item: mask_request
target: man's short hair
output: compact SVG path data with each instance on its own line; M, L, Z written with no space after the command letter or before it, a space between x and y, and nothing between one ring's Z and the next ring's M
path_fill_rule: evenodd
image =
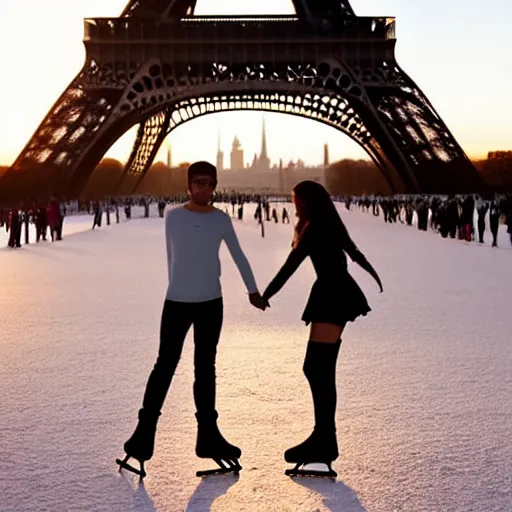
M188 181L190 185L190 183L194 177L200 175L205 176L209 176L213 178L216 183L217 181L217 170L215 166L208 162L204 161L200 161L194 163L190 165L187 172L188 176Z

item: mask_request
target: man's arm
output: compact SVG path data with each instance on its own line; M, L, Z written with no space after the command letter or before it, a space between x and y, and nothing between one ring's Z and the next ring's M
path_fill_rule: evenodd
M168 211L165 217L165 233L166 249L166 253L168 268L169 276L170 274L171 264L172 258L172 254L171 231L171 223Z
M226 214L226 225L223 238L238 269L240 273L249 294L253 294L258 293L258 289L256 283L251 267L241 247L237 236L234 230L233 224L230 218Z

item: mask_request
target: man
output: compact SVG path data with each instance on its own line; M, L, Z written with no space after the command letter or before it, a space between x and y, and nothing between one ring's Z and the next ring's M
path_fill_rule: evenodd
M489 206L488 202L479 197L476 202L475 205L477 213L477 224L479 240L479 243L484 243L484 234L486 225L485 224L485 219L488 209L489 211Z
M490 227L493 239L492 247L498 247L497 240L498 235L499 225L501 214L501 208L500 201L495 195L493 200L490 205L489 214L489 219Z
M226 441L217 427L215 368L216 352L223 320L223 302L220 281L220 267L219 252L221 241L225 241L247 288L251 304L263 311L267 305L259 293L251 268L240 246L229 215L211 206L214 191L217 185L217 169L207 162L198 162L191 165L188 170L189 203L166 212L165 225L169 283L161 321L159 354L147 384L142 407L139 412L139 421L134 433L124 446L127 455L123 461L117 460L118 465L145 477L144 464L153 455L157 421L181 355L183 344L190 327L194 325L195 367L194 396L198 426L197 434L196 455L201 458L213 458L221 468L197 474L237 472L241 469L238 460L242 451ZM130 457L137 459L141 467L140 472L126 463Z
M15 248L21 248L21 233L22 225L19 208L14 206L9 213L8 224L10 232L8 243L8 247Z

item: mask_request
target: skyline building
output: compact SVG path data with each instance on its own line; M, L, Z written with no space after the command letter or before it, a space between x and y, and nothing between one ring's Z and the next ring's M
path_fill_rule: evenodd
M167 154L167 166L170 168L172 168L172 144L169 144Z
M231 153L231 170L244 170L244 152L240 142L237 136L235 136L233 141Z
M279 171L290 168L302 169L308 167L300 157L296 162L292 160L285 166L283 166L283 159L279 159L279 164L273 163L268 154L267 136L265 118L262 118L262 130L260 154L255 153L253 158L252 163L245 163L243 146L236 134L234 138L231 151L230 168L226 169L224 166L224 153L221 148L221 136L219 130L216 163L219 172L226 171L234 171L251 170L260 172L273 171ZM324 143L323 167L329 166L329 145Z
M239 138L235 135L232 145L231 154L231 169L224 168L223 161L224 154L221 149L220 136L217 151L217 167L219 171L219 189L224 190L234 190L250 192L275 193L288 193L299 182L305 180L311 180L325 185L325 171L329 164L329 147L325 143L323 147L323 163L321 149L319 147L319 165L308 165L301 159L291 160L285 165L281 157L277 163L273 163L268 153L267 134L265 120L263 117L262 124L260 153L253 156L252 163L244 163L244 151Z

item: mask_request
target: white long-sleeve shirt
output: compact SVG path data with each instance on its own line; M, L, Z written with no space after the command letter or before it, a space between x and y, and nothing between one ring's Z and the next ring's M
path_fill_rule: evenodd
M220 281L221 269L219 254L221 242L225 241L233 259L239 270L248 292L252 293L257 291L257 287L251 267L241 248L230 217L222 211L215 209L207 213L197 213L182 207L178 207L167 212L165 218L165 227L169 281L166 299L181 302L201 302L215 299L221 297L222 293Z

